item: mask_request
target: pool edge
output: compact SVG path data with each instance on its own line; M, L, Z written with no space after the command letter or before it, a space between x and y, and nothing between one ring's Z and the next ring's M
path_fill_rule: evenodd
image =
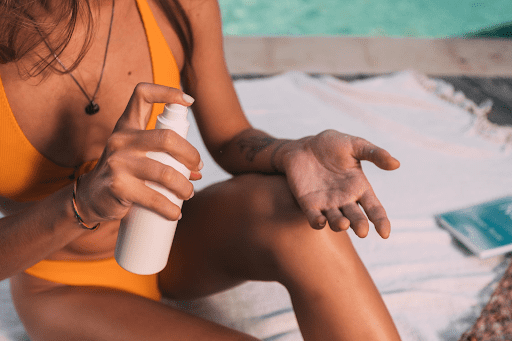
M431 75L460 75L490 77L512 77L512 39L467 39L459 38L437 39L375 37L355 37L309 36L299 37L281 36L277 37L263 36L259 37L247 36L224 36L225 54L230 74L273 74L293 70L311 73L326 73L343 75L354 74L379 74L412 69Z

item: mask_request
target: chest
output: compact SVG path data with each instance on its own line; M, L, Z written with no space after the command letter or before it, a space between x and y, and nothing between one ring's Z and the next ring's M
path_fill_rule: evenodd
M145 27L134 1L117 1L108 50L103 68L110 21L111 8L102 9L93 43L77 69L72 72L74 79L68 74L51 73L46 79L20 77L16 65L5 65L0 68L0 75L13 114L23 134L33 147L46 158L57 165L64 167L74 167L84 162L98 158L117 121L122 114L136 85L141 82L153 82L152 62ZM163 16L155 6L151 6L156 19L179 65L183 64L181 48L178 39ZM94 100L100 107L99 112L93 115L86 114L85 110L99 83L99 88ZM64 65L71 65L72 56L63 54L61 59ZM81 40L70 41L69 50L78 49Z

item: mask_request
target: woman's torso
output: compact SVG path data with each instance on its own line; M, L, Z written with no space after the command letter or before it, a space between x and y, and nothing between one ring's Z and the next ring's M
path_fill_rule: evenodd
M14 116L25 137L36 150L57 167L75 168L89 161L98 159L117 121L123 112L136 84L140 82L153 82L152 65L145 30L134 0L116 0L115 13L105 69L97 99L101 109L96 115L88 116L84 110L87 100L70 76L52 74L42 82L38 79L23 79L18 73L17 65L12 64L0 65L0 76ZM105 258L113 256L119 222L102 223L101 229L74 241L61 250L47 258L55 260L88 260ZM89 51L73 74L90 95L96 86L101 70L110 21L111 2L102 7L99 27ZM151 9L180 70L184 62L182 49L178 38L156 5L148 1ZM20 205L12 200L0 200L0 210L9 211ZM76 46L77 42L72 40L69 50ZM63 55L63 63L70 59Z

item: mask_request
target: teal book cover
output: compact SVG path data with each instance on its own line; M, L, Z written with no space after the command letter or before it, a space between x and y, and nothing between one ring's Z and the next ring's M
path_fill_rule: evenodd
M508 196L465 208L439 214L435 216L438 224L445 228L451 233L470 250L481 258L486 258L506 253L512 251L512 196Z

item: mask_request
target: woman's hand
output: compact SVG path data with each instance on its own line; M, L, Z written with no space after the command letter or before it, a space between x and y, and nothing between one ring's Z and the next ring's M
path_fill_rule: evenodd
M95 223L108 220L117 220L124 217L133 203L140 205L158 213L170 220L178 220L181 213L180 209L164 196L146 185L146 180L161 184L182 199L189 199L193 193L193 186L189 180L173 168L151 159L146 156L147 151L167 152L191 170L191 180L201 179L199 152L189 143L175 132L165 129L145 130L154 103L177 103L187 106L191 105L192 97L185 95L181 90L153 84L142 83L137 85L124 112L118 121L95 168L90 172L83 176L78 187L77 200L78 209L86 223Z
M361 160L367 160L372 162L380 168L386 170L393 170L399 167L399 161L395 159L386 151L361 138L343 134L333 130L327 130L314 137L309 137L284 145L282 164L292 191L313 228L322 229L328 222L331 229L335 231L347 230L350 226L359 237L364 237L368 234L369 226L368 219L373 222L377 231L382 238L387 238L390 233L390 223L383 207L376 196L361 167ZM361 206L366 214L361 211Z

